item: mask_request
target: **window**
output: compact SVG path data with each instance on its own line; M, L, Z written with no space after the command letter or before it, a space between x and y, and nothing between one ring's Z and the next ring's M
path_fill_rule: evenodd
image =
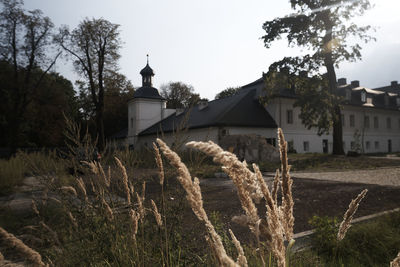
M389 130L391 127L391 118L389 117L387 117L386 121L386 125Z
M375 141L374 144L375 149L379 149L379 141Z
M400 117L398 120L398 127L400 130Z
M350 115L350 127L354 127L355 125L355 117L352 113L352 115Z
M351 150L354 150L355 148L355 142L353 141L352 140L350 144Z
M400 97L398 97L397 96L396 101L397 106L400 106Z
M266 138L267 143L275 147L276 147L276 138Z
M370 123L369 116L365 116L364 119L364 126L365 128L369 128L370 127Z
M293 124L293 110L287 110L287 124Z
M370 141L366 141L366 150L369 150L370 148Z
M361 94L361 100L364 104L366 101L366 92L362 91Z
M378 118L376 115L374 118L374 128L379 128L379 123Z
M134 122L132 117L130 120L131 124L131 128L133 128Z
M303 144L303 148L305 152L309 151L309 142L308 141L304 141Z
M344 140L343 142L343 148L345 151L346 148L346 144Z
M345 125L345 118L344 114L341 115L342 124L343 128Z

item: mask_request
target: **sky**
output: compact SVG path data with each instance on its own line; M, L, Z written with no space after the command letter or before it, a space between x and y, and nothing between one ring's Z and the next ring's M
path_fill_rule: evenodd
M67 24L72 30L85 18L103 18L120 26L121 38L123 42L119 64L121 72L137 87L141 86L140 70L146 65L146 55L149 54L149 62L155 73L152 84L157 88L171 81L180 81L193 86L196 93L210 100L219 92L229 87L241 86L260 78L263 72L267 72L270 64L287 56L297 56L305 53L297 47L290 48L285 40L275 41L269 49L265 48L261 38L265 33L262 28L263 22L292 13L289 1L275 0L196 0L39 0L25 0L25 10L40 9L52 20L56 27ZM362 44L363 61L340 64L336 77L346 77L348 82L359 79L361 86L372 88L389 85L391 81L400 80L400 0L370 0L376 6L355 21L361 25L370 25L376 27L376 32L371 34L377 38L376 42ZM71 63L60 60L54 68L72 82L79 78L74 71Z

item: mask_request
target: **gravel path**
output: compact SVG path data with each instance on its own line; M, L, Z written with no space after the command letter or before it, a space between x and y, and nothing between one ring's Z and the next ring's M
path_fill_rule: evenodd
M380 169L367 170L363 170L336 172L306 173L308 172L292 172L290 176L297 178L303 178L342 182L355 183L374 184L388 186L400 186L400 168L378 168ZM273 175L272 173L268 173L268 175Z

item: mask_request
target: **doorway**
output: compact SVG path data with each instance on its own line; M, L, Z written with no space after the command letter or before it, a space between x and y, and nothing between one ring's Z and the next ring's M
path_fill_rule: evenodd
M323 153L328 153L329 152L328 149L328 140L327 139L323 139L322 142L323 149Z
M388 153L391 153L392 151L392 143L390 139L388 141Z

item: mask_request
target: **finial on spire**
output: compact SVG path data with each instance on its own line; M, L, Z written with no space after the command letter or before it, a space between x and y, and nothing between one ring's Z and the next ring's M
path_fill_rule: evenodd
M149 55L147 53L147 64L149 64Z

